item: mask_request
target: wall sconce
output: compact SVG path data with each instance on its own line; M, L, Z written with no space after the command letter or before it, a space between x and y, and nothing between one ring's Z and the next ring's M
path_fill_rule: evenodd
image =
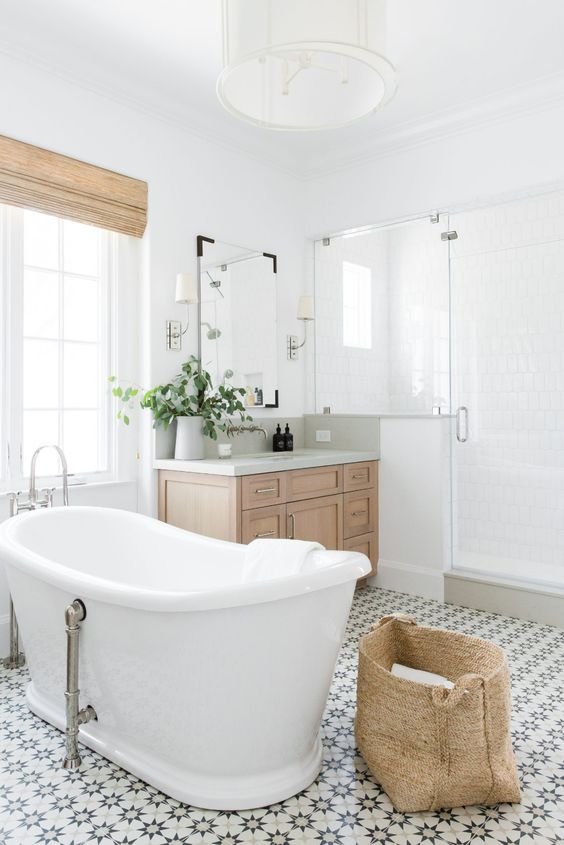
M199 299L198 292L198 282L195 276L188 272L178 273L176 279L176 289L175 300L177 304L185 304L187 308L187 321L184 330L180 321L172 320L166 320L166 342L167 350L180 350L182 345L182 337L187 331L189 327L189 305L198 303Z
M314 309L314 296L306 295L300 297L298 302L297 319L304 322L304 340L298 344L298 337L294 335L287 335L287 356L289 360L296 360L298 357L298 350L304 346L307 340L307 327L309 322L315 320Z

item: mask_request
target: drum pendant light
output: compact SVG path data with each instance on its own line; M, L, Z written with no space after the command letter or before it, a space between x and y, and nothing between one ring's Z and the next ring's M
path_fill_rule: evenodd
M333 128L348 125L374 112L390 100L396 89L394 68L385 56L386 0L222 0L223 30L223 70L218 79L217 90L220 101L229 112L256 125L281 130L309 130Z

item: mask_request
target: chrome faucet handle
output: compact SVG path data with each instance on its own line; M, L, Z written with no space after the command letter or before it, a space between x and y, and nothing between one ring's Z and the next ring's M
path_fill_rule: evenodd
M53 498L56 488L54 487L46 487L39 490L39 497L36 502L36 507L51 507L53 503Z

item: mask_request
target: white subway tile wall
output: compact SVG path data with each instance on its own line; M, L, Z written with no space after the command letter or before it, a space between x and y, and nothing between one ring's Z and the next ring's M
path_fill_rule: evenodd
M454 404L468 406L469 437L466 443L453 442L454 566L550 585L564 585L564 192L455 215L450 226L458 231L459 239L451 244L453 341L452 374Z

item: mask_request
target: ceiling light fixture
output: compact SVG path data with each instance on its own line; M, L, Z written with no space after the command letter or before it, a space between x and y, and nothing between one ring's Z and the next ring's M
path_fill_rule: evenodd
M223 70L218 79L217 91L220 102L233 115L259 126L283 130L309 130L335 128L353 123L380 108L391 99L396 89L394 68L385 56L386 0L222 0L223 30Z

